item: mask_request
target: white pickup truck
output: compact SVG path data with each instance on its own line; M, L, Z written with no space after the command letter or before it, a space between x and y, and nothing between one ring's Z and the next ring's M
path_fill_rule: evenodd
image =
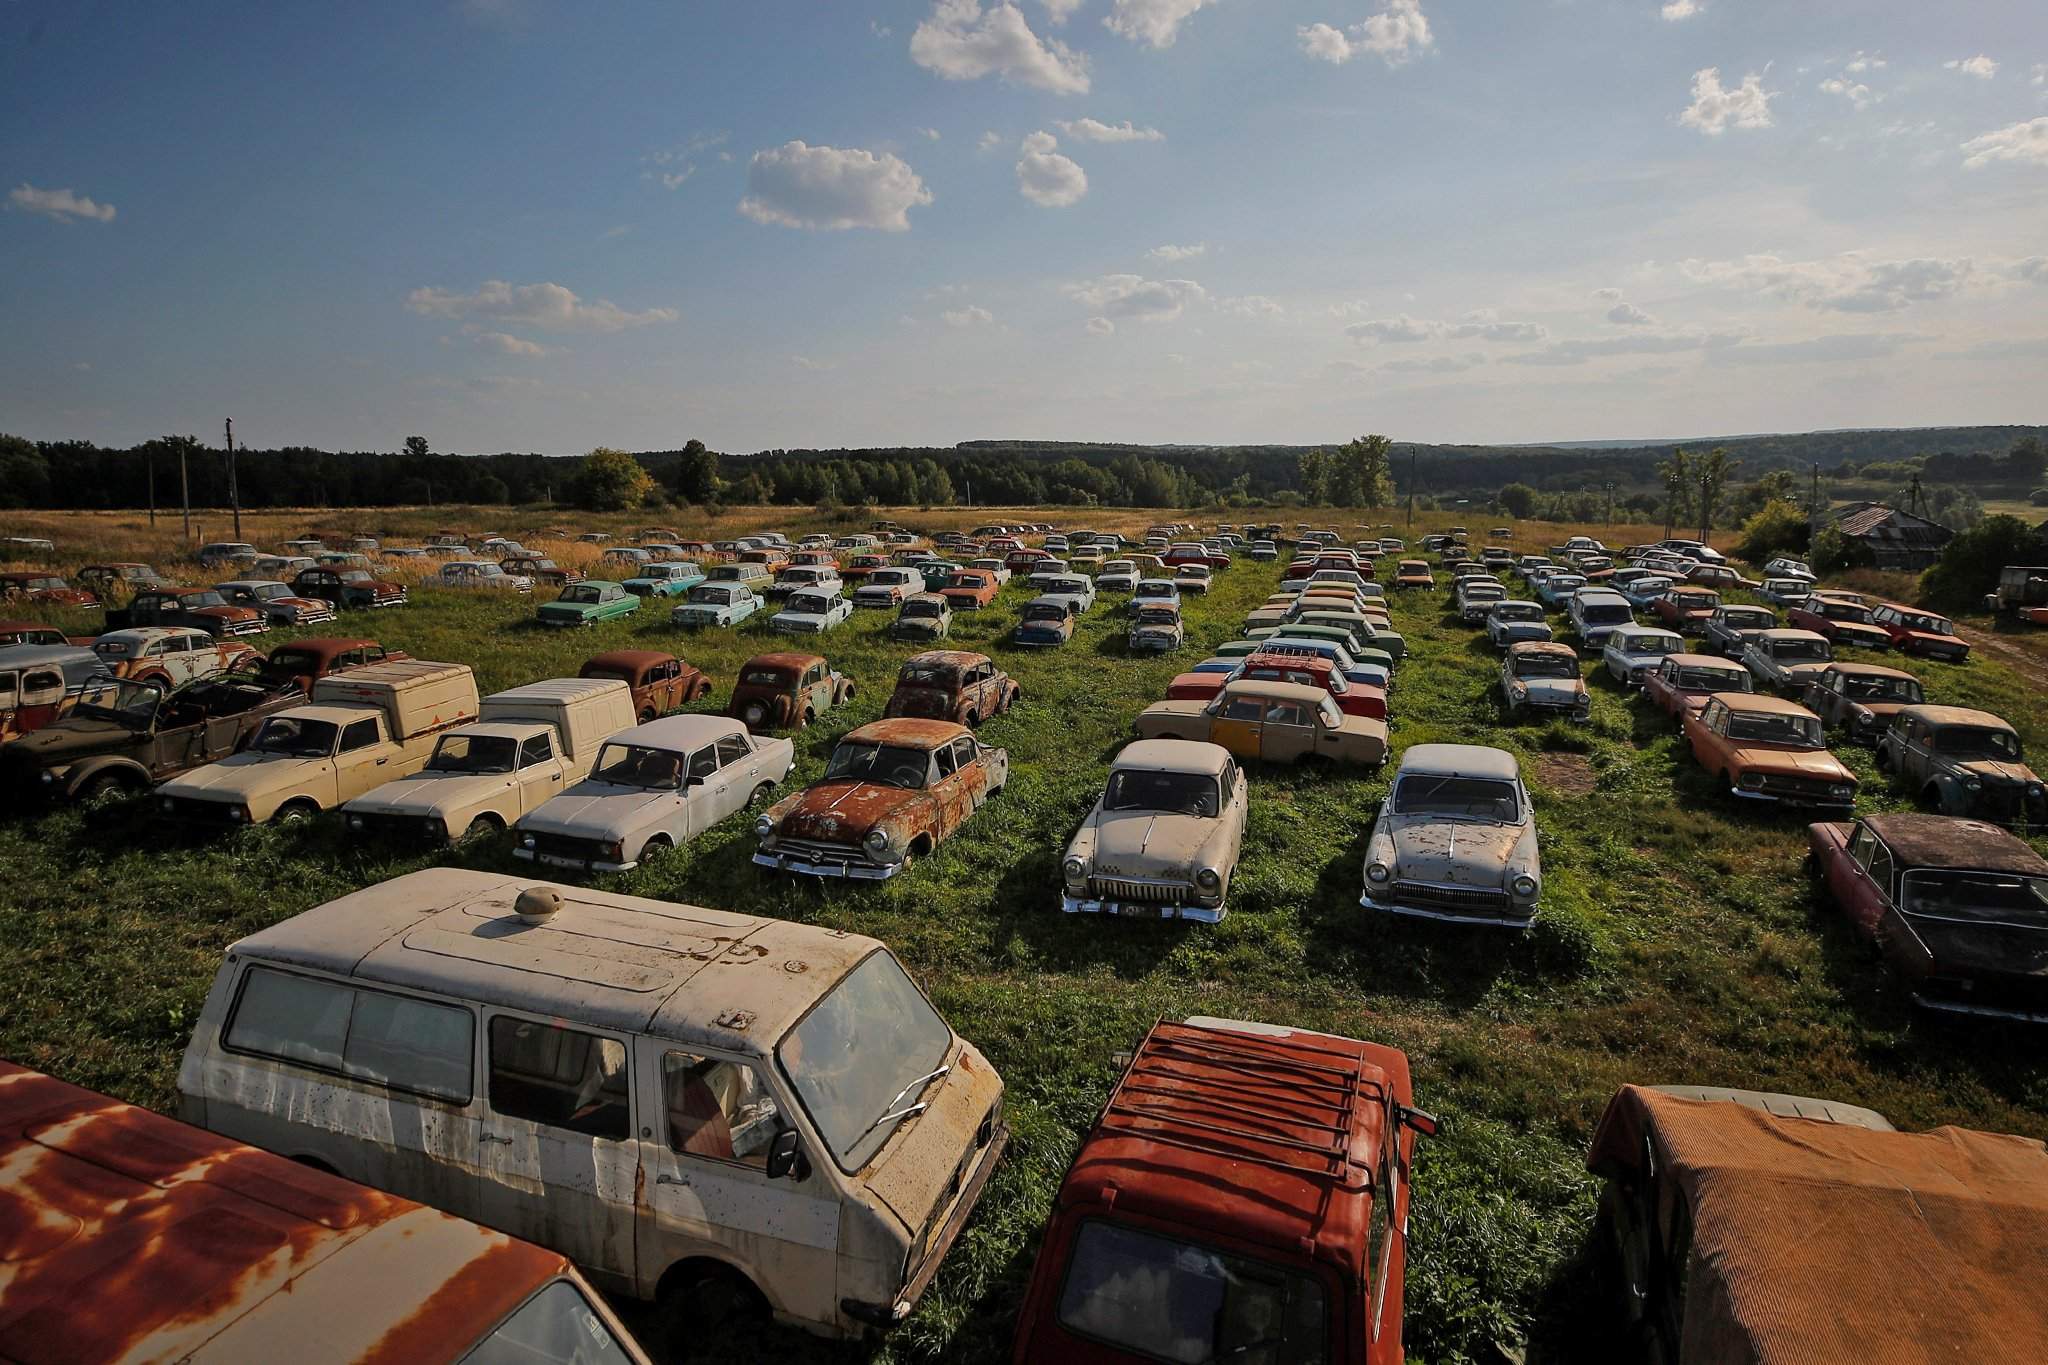
M420 770L431 755L442 732L477 719L478 699L473 672L467 665L408 660L386 662L316 679L309 702L272 714L242 752L182 775L158 789L159 806L167 816L218 826L300 819L340 805L391 780Z
M444 842L501 831L587 776L601 743L637 722L630 687L618 679L550 679L484 697L478 722L441 732L431 758L419 772L391 781L346 803L343 810L350 831Z

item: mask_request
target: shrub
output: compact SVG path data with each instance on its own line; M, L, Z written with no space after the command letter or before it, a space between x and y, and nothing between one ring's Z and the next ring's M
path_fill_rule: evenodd
M1932 604L1950 608L1971 608L1996 587L2000 571L2006 565L2036 562L2043 552L2041 537L2020 518L2001 514L1984 518L1976 526L1956 536L1944 550L1940 561L1921 577L1922 597Z
M1874 566L1874 559L1868 547L1859 541L1843 536L1837 527L1829 526L1822 528L1812 541L1808 561L1816 573L1831 573Z
M1805 515L1791 503L1781 499L1772 499L1744 522L1736 551L1739 557L1755 565L1761 565L1770 559L1789 552L1803 551L1808 547L1810 529Z

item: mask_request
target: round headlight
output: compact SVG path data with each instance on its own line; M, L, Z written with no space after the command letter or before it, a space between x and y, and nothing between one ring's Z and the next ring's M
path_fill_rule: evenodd
M1534 878L1525 874L1514 877L1510 885L1513 893L1519 897L1526 898L1534 896L1538 888L1538 883Z
M1198 887L1205 891L1212 891L1219 887L1221 879L1220 874L1216 869L1205 867L1198 871L1195 880Z
M1367 879L1377 884L1385 884L1391 877L1390 868L1376 861L1369 864L1366 870Z
M168 812L175 808L175 803L173 798L167 796L160 799L160 805L161 809Z
M1853 784L1841 783L1831 787L1831 794L1838 798L1848 798L1853 796L1856 789Z
M1738 780L1738 785L1745 790L1758 790L1764 785L1764 778L1761 774L1753 773L1743 773Z
M1068 857L1063 866L1064 876L1070 881L1078 882L1084 878L1086 871L1086 864L1078 857Z
M2044 787L2039 783L2029 783L2026 788L2026 795L2031 798L2041 798L2044 794Z
M533 849L536 844L535 836L531 834L526 834L521 837L521 846L528 849Z
M880 829L874 829L865 837L864 844L871 850L879 851L886 848L889 842L886 832Z
M1966 791L1975 792L1979 791L1982 785L1981 780L1973 776L1965 778L1962 785Z
M245 807L235 806L228 810L227 815L230 822L240 822L245 821L250 817Z
M758 837L765 838L773 834L775 827L775 822L765 815L757 819L755 826L755 832Z
M361 815L351 814L347 819L347 824L350 829L359 831L365 828L365 820Z

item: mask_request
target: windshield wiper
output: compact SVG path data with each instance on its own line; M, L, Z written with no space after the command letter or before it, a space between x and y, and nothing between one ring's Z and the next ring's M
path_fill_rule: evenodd
M897 1092L885 1105L885 1112L872 1122L848 1145L850 1149L883 1124L922 1114L929 1106L928 1102L920 1102L897 1109L892 1107L913 1091L918 1091L935 1079L945 1076L952 1068L949 1062L911 1081Z

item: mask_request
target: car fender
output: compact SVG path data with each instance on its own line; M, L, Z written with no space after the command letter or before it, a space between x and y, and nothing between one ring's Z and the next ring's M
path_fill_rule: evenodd
M60 784L63 793L67 798L73 797L89 783L103 774L116 773L124 777L133 777L142 788L154 785L154 779L146 767L135 759L119 754L101 754L82 759L68 767Z

